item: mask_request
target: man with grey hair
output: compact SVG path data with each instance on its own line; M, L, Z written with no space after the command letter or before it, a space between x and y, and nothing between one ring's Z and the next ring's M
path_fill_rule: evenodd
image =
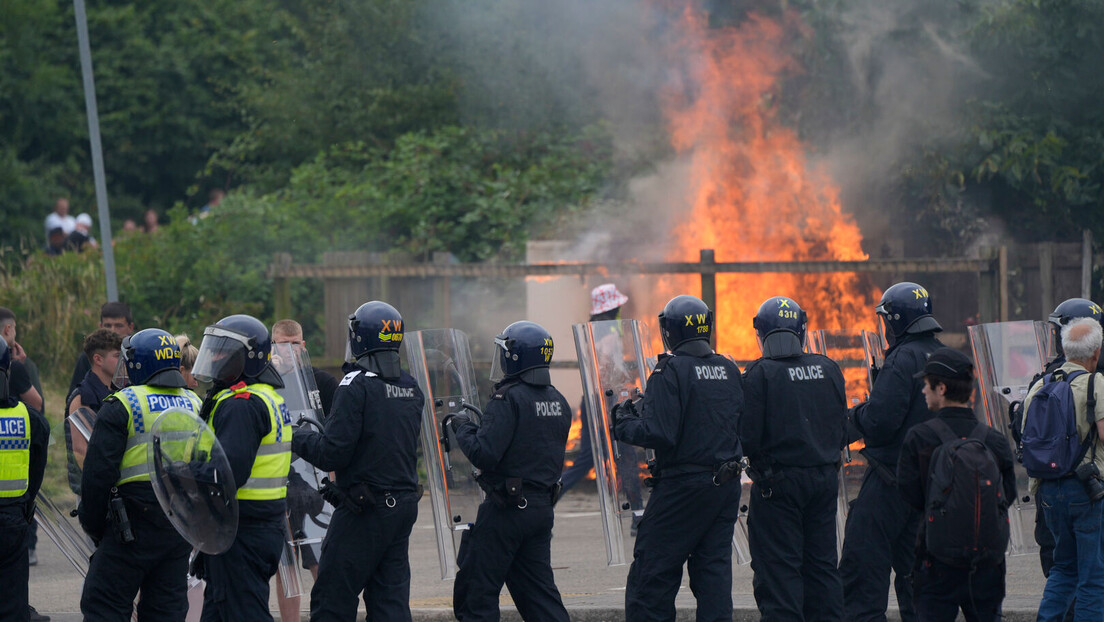
M1104 400L1094 400L1096 389L1104 383L1104 377L1095 371L1100 354L1103 336L1100 323L1090 318L1076 318L1061 328L1061 344L1067 360L1056 372L1033 386L1024 403L1024 429L1028 429L1031 418L1047 411L1030 412L1032 401L1044 386L1059 381L1068 381L1074 404L1077 435L1090 445L1091 451L1085 451L1076 471L1057 478L1031 480L1031 490L1055 539L1054 561L1039 608L1037 621L1061 621L1076 595L1076 620L1098 620L1104 617L1104 560L1101 555L1104 502L1100 496L1091 494L1093 484L1100 491L1099 473L1104 472Z

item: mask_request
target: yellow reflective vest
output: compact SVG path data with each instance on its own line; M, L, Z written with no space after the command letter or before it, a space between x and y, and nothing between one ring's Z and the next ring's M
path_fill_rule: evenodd
M20 497L27 492L29 485L30 453L30 417L26 406L21 401L13 408L0 408L0 498Z
M262 383L247 385L241 383L222 391L215 396L216 403L214 413L226 399L233 399L242 394L251 394L260 397L266 406L270 421L270 430L262 439L248 479L237 491L237 499L242 500L262 501L282 499L286 497L287 481L291 460L291 440L292 430L290 416L283 399L272 386ZM214 419L212 415L211 421L213 429Z
M150 481L150 472L147 460L147 448L152 439L151 426L160 413L170 408L178 408L191 411L198 416L202 402L195 393L187 389L136 385L119 390L115 395L128 413L128 435L126 449L120 467L120 477L115 486L140 481Z

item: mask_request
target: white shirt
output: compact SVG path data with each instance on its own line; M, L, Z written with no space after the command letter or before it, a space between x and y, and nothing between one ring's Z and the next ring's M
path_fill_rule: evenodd
M60 216L56 212L52 212L46 217L45 224L47 239L51 230L57 227L61 227L66 236L75 229L76 224L76 220L72 215Z

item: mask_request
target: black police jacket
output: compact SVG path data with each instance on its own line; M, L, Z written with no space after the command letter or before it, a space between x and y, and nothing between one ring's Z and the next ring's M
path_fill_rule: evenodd
M912 428L906 437L900 453L900 459L897 466L898 489L907 503L918 510L924 510L928 487L931 455L941 443L938 433L926 422ZM1015 464L1008 440L997 430L989 428L984 442L996 459L1002 478L1004 497L1010 505L1017 496ZM941 419L960 437L967 437L979 422L971 409L955 407L941 409L935 416Z
M26 493L19 497L0 498L0 511L12 512L17 511L22 513L24 518L29 522L33 519L33 511L35 499L41 486L47 459L47 449L49 441L50 431L49 423L41 413L27 406L30 428L30 461L28 477L28 489ZM18 396L12 394L7 401L0 402L0 408L14 408L19 402Z
M563 466L566 443L571 423L572 413L566 400L554 386L530 384L515 378L510 378L498 384L485 408L479 426L469 421L456 426L454 430L460 449L476 468L482 471L482 480L493 487L503 484L507 478L521 477L525 483L538 488L550 488L559 481Z
M248 480L262 439L271 431L271 421L267 405L262 397L251 394L248 399L225 399L211 411L215 397L224 387L216 387L209 392L200 415L213 429L226 455L235 481L240 485ZM270 500L242 500L238 499L239 518L245 520L269 521L281 517L286 511L286 499Z
M404 371L397 379L384 379L371 372L355 369L342 379L334 395L333 405L322 433L301 426L293 435L293 451L320 469L335 472L337 482L343 489L362 482L382 491L403 492L414 491L418 485L417 448L425 398L413 377Z
M638 416L620 412L615 425L617 438L624 442L655 450L656 464L661 475L673 467L686 466L714 467L728 461L743 457L737 428L745 404L740 369L728 358L714 353L704 341L697 340L682 344L669 355L662 355L649 378Z
M844 444L847 409L843 376L836 362L820 354L802 354L793 357L778 359L760 358L749 365L744 374L743 383L745 408L740 418L739 434L743 449L753 466L759 468L792 466L809 467L836 464L840 461L840 452Z
M895 469L900 448L909 429L931 417L922 393L922 379L912 377L922 370L930 354L944 345L930 332L916 334L908 334L887 350L883 367L879 371L867 401L851 409L851 421L863 435L867 455L891 470Z
M89 441L81 478L81 499L78 509L78 516L83 529L97 540L102 539L106 533L111 489L120 478L120 468L127 445L130 415L117 396L111 395L105 399L99 410L92 435ZM158 511L143 514L156 525L169 531L175 530L162 512L150 482L129 482L119 487L119 495L145 508L158 508Z

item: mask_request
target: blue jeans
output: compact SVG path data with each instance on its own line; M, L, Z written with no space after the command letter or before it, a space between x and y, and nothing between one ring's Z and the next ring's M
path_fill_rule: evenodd
M1046 583L1037 618L1038 622L1062 620L1071 601L1076 596L1075 620L1101 620L1104 616L1104 557L1102 531L1104 502L1091 502L1082 483L1073 477L1064 479L1041 482L1037 499L1045 515L1046 522L1055 538L1054 563Z

